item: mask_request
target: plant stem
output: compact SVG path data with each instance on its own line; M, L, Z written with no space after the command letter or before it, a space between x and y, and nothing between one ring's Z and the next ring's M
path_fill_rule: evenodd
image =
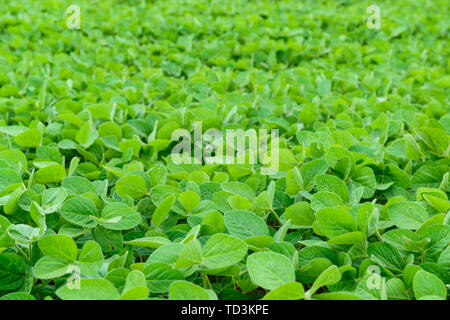
M270 207L270 211L275 218L281 226L282 224L283 226L282 220L281 222L280 218L275 211L271 208Z

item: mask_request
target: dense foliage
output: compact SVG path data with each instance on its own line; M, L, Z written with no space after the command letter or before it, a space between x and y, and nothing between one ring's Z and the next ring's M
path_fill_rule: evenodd
M381 1L381 30L366 27L368 1L172 0L156 1L108 0L47 1L1 0L0 29L0 299L447 299L450 281L449 146L450 139L448 33L448 1ZM181 127L193 132L193 121L201 121L204 129L279 129L279 171L271 175L260 174L264 164L176 164L172 158L172 133ZM81 7L81 29L67 29L65 10L72 3Z

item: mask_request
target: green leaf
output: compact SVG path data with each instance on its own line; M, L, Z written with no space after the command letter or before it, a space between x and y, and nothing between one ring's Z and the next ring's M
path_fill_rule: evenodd
M207 290L204 289L190 282L182 280L178 280L173 282L170 286L169 293L169 299L172 300L212 300L210 295Z
M326 191L320 191L322 192L315 193L311 198L311 206L313 210L318 210L326 208L333 208L335 207L344 205L344 203L340 196L334 193Z
M86 148L90 147L98 136L98 132L94 130L93 130L92 126L91 121L87 121L76 134L76 141L80 143L84 148Z
M151 255L148 259L146 263L147 264L158 262L160 262L173 265L176 261L182 250L184 246L180 243L170 243L172 244L168 244L156 249Z
M265 289L272 290L286 283L295 281L295 274L293 266L290 260L286 256L272 252L258 252L248 256L247 261L247 266L248 272L252 281L259 286Z
M82 248L79 253L78 257L78 261L81 263L92 263L96 262L104 260L103 259L103 254L102 250L100 246L97 242L90 240L85 242Z
M355 232L351 232L339 235L332 238L327 242L328 244L341 245L345 245L358 243L363 242L365 241L366 237L364 233L359 231L353 231Z
M30 294L23 292L13 292L0 297L0 300L36 300L36 298Z
M160 263L151 263L145 266L144 273L146 278L146 282L150 292L155 293L164 293L169 292L169 288L172 282L179 280L184 280L184 277L180 271L174 269L169 265L164 263Z
M390 220L394 222L394 224L400 228L413 230L417 229L428 219L428 215L426 211L419 203L413 202L408 201L406 202L401 202L395 203L389 206L387 210Z
M175 195L171 195L167 197L167 198L160 202L160 203L154 212L151 221L152 223L157 229L163 221L167 216L175 201Z
M300 173L302 178L303 186L302 184L302 189L307 191L311 189L313 185L314 178L318 175L326 173L328 169L328 163L324 160L316 159L318 160L313 160L304 164L300 169Z
M117 290L112 283L104 279L81 279L79 284L80 288L70 288L67 284L60 288L56 291L56 295L63 300L115 300L119 298L119 294Z
M19 145L23 147L30 148L35 148L40 146L41 145L42 137L42 132L37 129L30 129L28 130L23 132L19 134L15 137L15 142Z
M251 187L246 184L237 182L228 182L230 183L225 183L221 184L221 187L224 191L239 195L244 197L251 201L255 200L256 196L254 191Z
M291 283L286 283L271 291L264 296L262 300L297 300L305 298L305 293L302 284L298 282L289 282Z
M342 235L346 233L353 232L357 230L355 219L353 217L347 210L338 208L328 208L324 209L320 209L316 214L317 223L322 233L330 239Z
M239 238L242 239L255 236L261 236L270 235L266 224L262 218L253 213L249 211L236 210L234 211L229 211L224 214L224 219L225 225L227 229L230 234Z
M142 220L140 214L133 209L126 205L122 203L114 202L106 205L102 211L99 218L93 216L89 216L105 228L113 230L124 230L133 228L140 224Z
M428 272L420 270L415 275L413 281L413 288L416 299L422 298L426 296L434 296L439 297L445 300L447 295L447 290L443 282L439 278L432 274Z
M15 149L10 149L8 150L4 150L0 151L0 161L5 163L9 168L16 168L16 167L19 163L23 171L28 169L28 164L27 159L24 153L19 150Z
M346 185L343 181L336 177L331 175L325 174L321 175L317 175L315 178L315 182L318 189L318 191L327 191L335 193L340 196L340 198L345 201L343 202L348 202L349 200L349 193L348 189Z
M395 278L393 278L386 282L386 292L389 300L408 300L409 298L406 292L407 292L405 285L401 279Z
M307 202L297 202L292 205L286 208L284 215L285 219L290 220L293 225L298 226L307 227L311 227L315 219L314 212L311 207L311 205Z
M59 164L53 164L55 165L50 165L38 170L35 174L34 177L38 183L46 184L51 183L58 183L62 181L66 176L66 172L63 166Z
M94 104L89 106L88 109L94 119L97 119L108 120L113 117L113 113L114 107L109 104L101 103L99 104Z
M77 260L78 250L74 240L68 236L62 235L49 235L42 238L38 241L39 247L43 254L47 256L56 258L65 259L71 262Z
M44 256L35 263L34 270L34 277L41 279L51 279L60 277L64 275L69 272L68 268L70 264L67 260L55 257L49 256Z
M97 208L93 202L89 199L83 196L78 196L65 201L60 210L61 216L68 221L74 224L89 228L95 227L97 224L92 218L92 216L97 216L98 212Z
M66 198L67 195L65 189L61 188L52 188L45 190L42 195L42 205L46 212L50 213L55 211L60 208Z
M74 176L70 176L72 177L67 177L62 180L61 185L68 193L70 195L78 195L83 194L89 192L96 192L94 185L87 179L82 177Z
M5 290L9 291L18 289L23 285L25 281L26 269L25 261L19 256L12 253L4 253L0 255L0 290Z
M338 267L334 265L332 265L322 272L317 278L314 282L311 288L307 293L307 296L310 297L321 287L325 286L329 286L338 283L341 279L341 274L339 271Z
M423 154L419 147L417 143L414 139L410 134L406 134L405 137L405 151L406 157L410 160L417 160L421 158Z
M325 292L327 293L315 294L313 298L317 300L363 300L362 298L355 294L351 292Z
M368 256L375 262L387 268L397 271L403 270L405 264L398 250L390 244L381 242L376 242L369 245L367 252Z
M37 239L40 230L24 224L20 224L16 225L10 225L7 230L9 236L17 242L23 245L28 245Z
M198 240L194 239L185 244L179 255L174 267L175 269L191 267L191 266L198 265L202 263L202 249L200 244Z
M362 197L364 198L368 198L372 197L375 191L376 181L376 179L372 169L367 167L362 167L358 169L357 169L352 177L352 180L358 185L363 186L364 190Z
M437 128L421 128L416 130L416 133L419 139L433 152L439 155L444 155L449 145L448 139L446 134L444 130Z
M151 248L155 249L167 244L171 243L169 239L159 236L155 236L153 237L149 237L139 238L124 242L125 244L143 247L147 248Z
M11 169L0 169L0 192L1 192L9 186L15 184L21 183L23 181L18 173Z
M213 269L224 268L230 266L239 262L244 258L247 253L248 247L246 243L240 239L236 237L224 234L215 234L207 241L202 251L203 263L207 268Z
M146 285L146 281L145 276L142 272L137 270L132 270L134 271L129 272L127 276L125 286L119 300L139 300L146 299L149 294L149 290Z
M180 195L179 200L188 213L192 213L192 211L196 208L200 201L200 197L197 193L190 190L187 190Z
M134 199L139 199L146 195L146 183L144 179L140 176L136 175L130 175L120 178L116 183L115 187L118 194L122 197L129 196Z

